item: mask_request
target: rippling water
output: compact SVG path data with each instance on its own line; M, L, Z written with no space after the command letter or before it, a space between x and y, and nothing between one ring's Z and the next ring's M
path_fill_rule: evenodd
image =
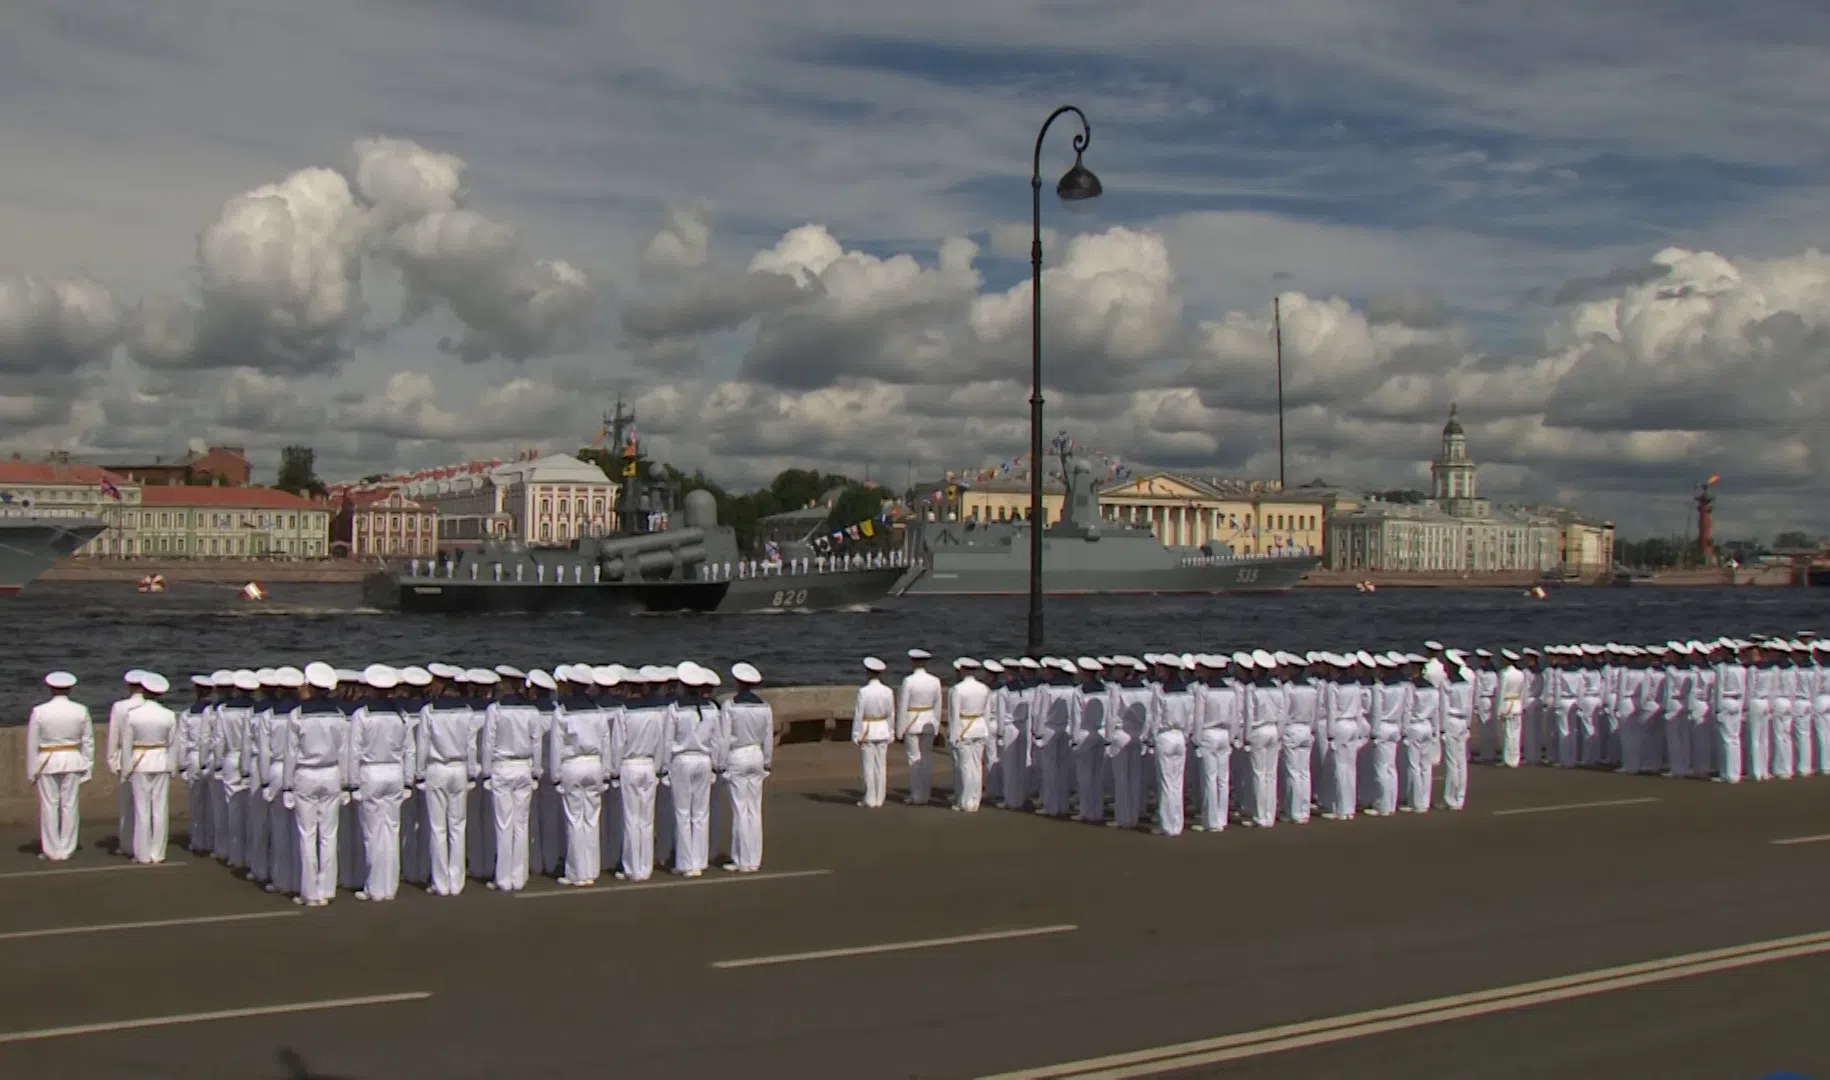
M1015 598L905 598L868 611L809 614L681 615L604 619L578 615L406 616L362 608L358 586L275 585L264 603L241 600L234 586L176 584L163 595L144 595L118 584L41 585L0 603L10 642L0 657L0 723L19 723L43 689L36 682L46 671L65 667L84 680L77 697L93 704L112 698L124 669L141 666L176 678L221 667L298 666L318 658L343 667L441 660L475 666L549 667L558 662L671 663L687 658L721 666L747 659L774 685L851 682L861 656L874 653L892 661L910 646L926 647L938 655L1008 656L1024 648L1026 600ZM1390 589L1371 594L1339 589L1309 589L1282 596L1051 599L1047 611L1047 649L1062 654L1162 651L1229 651L1240 648L1414 648L1428 637L1471 647L1582 641L1650 642L1682 637L1830 631L1830 590L1771 588L1565 588L1538 602L1506 589Z

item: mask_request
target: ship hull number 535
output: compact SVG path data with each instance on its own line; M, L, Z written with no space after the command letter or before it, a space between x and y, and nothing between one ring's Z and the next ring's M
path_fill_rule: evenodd
M1236 581L1240 584L1249 584L1253 583L1257 580L1258 568L1252 567L1239 569Z
M800 606L806 602L808 593L805 589L795 590L791 589L778 591L773 594L771 606L779 608Z

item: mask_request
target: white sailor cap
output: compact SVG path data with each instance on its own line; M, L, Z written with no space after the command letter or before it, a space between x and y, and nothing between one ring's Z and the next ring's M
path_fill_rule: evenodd
M706 674L696 665L688 667L676 667L677 674L677 680L687 687L699 687L710 685L706 678Z
M1369 652L1365 650L1360 650L1354 655L1361 666L1369 668L1377 666L1375 657Z
M722 678L716 670L711 668L702 668L701 672L704 684L709 687L716 687L721 684Z
M1270 669L1277 666L1277 658L1270 652L1259 648L1250 654L1254 665L1261 668Z
M1451 664L1464 665L1467 654L1463 650L1457 649L1447 649L1444 654L1444 658Z
M1107 655L1099 655L1094 657L1103 667L1109 667L1113 666L1115 662L1114 657ZM1073 662L1069 661L1069 666L1073 667Z
M1154 653L1144 653L1141 657L1142 660L1148 664L1154 664L1158 662L1158 654Z
M731 676L736 682L746 685L758 685L762 680L762 676L759 670L753 665L746 662L742 662L732 666L730 670Z
M1100 672L1104 667L1097 658L1092 657L1082 656L1075 661L1075 666L1080 670L1092 673Z
M1178 658L1184 670L1189 670L1194 668L1199 665L1200 661L1197 655L1192 653L1183 653Z
M689 674L696 678L703 672L702 666L689 659L672 666L675 677L684 684L686 678Z
M276 687L280 685L278 678L279 672L277 668L263 667L254 670L253 674L261 687Z
M259 690L263 684L261 679L255 671L246 669L238 669L231 673L230 684L239 690L246 692L253 692Z
M1508 661L1516 662L1522 659L1518 653L1508 648L1503 648L1500 654L1502 658Z
M1233 653L1233 666L1243 671L1251 671L1256 669L1257 665L1253 655L1242 651Z
M1414 665L1422 665L1427 663L1427 658L1420 654L1412 653L1406 655L1404 659L1406 663Z
M276 670L274 674L275 685L286 688L299 688L306 684L305 673L298 668L287 666Z
M643 665L636 674L637 681L649 684L665 682L665 673L663 668L653 665Z
M232 684L235 673L233 669L217 669L210 676L215 685L219 687L226 687Z
M374 689L390 689L396 687L401 681L400 674L396 670L389 666L381 664L372 664L362 671L362 681Z
M1487 659L1491 659L1494 654L1486 648L1476 648L1474 655L1480 658Z
M1689 643L1673 641L1666 646L1671 652L1681 656L1691 656L1695 651Z
M527 672L527 680L528 684L537 688L549 691L557 690L557 681L546 671L538 669Z
M618 686L624 681L622 675L613 664L591 667L588 672L590 681L595 685L607 688Z
M304 672L305 682L314 687L322 689L334 689L338 683L337 671L330 665L323 662L312 662L307 665Z
M469 669L465 672L468 681L473 684L484 685L492 685L500 682L501 676L491 669L478 668Z
M1792 652L1792 647L1789 642L1779 639L1774 639L1765 643L1766 647L1775 651L1787 653Z
M400 673L402 681L408 685L419 687L430 686L434 679L426 668L415 665L401 669Z
M1022 663L1017 658L1005 657L999 661L1006 670L1010 670L1020 667Z
M1424 648L1437 652L1445 652L1445 646L1440 642L1433 640L1428 640L1424 642Z
M216 685L214 678L209 675L196 674L190 677L190 681L194 686L202 688L210 688Z
M981 665L985 671L995 674L1001 674L1005 670L1003 665L998 659L984 659Z
M875 673L881 673L887 670L887 666L885 662L878 658L873 656L868 656L862 659L862 664L866 670Z
M163 676L154 672L145 672L140 681L140 685L148 694L157 695L167 692L170 688L168 680Z
M1040 670L1041 666L1040 662L1036 658L1027 656L1018 659L1018 666L1026 670Z
M494 667L495 672L504 678L521 679L525 680L527 673L520 669L511 665L505 664L499 664Z
M468 669L453 667L453 672L449 677L449 681L458 684L463 684L467 685L470 681Z
M931 659L931 653L924 649L916 648L912 648L907 651L908 658L912 661L921 662Z
M450 679L460 670L442 662L434 661L425 665L425 669L436 679Z
M571 682L572 665L566 662L562 662L553 666L550 673L556 682Z
M1530 646L1520 650L1522 656L1528 658L1540 657L1543 654L1537 649Z
M1584 643L1578 646L1582 655L1586 657L1595 657L1603 655L1606 651L1604 647L1600 645L1592 643Z
M140 685L145 676L149 673L142 669L134 668L136 669L130 669L123 674L123 681L131 685Z
M1111 659L1111 666L1116 667L1130 668L1139 671L1145 667L1141 659L1126 654L1124 655L1114 655Z
M59 670L48 673L44 678L45 684L52 689L63 690L73 688L77 683L77 677L68 671Z
M1663 657L1669 655L1671 651L1666 645L1650 645L1645 647L1645 652L1650 655L1656 657Z
M1375 666L1386 669L1392 669L1398 666L1393 660L1389 654L1379 654L1375 659Z

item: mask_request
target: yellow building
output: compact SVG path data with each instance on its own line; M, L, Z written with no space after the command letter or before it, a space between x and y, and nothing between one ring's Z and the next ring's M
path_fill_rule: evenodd
M1205 479L1161 471L1106 484L1100 491L1102 517L1148 526L1166 546L1199 547L1206 545L1238 554L1321 552L1326 512L1324 501L1315 495L1282 491L1272 482ZM1003 521L1027 517L1030 499L1027 479L1000 479L939 489L942 499L943 512L960 520ZM1064 491L1059 483L1048 483L1044 492L1044 515L1050 524L1060 519Z

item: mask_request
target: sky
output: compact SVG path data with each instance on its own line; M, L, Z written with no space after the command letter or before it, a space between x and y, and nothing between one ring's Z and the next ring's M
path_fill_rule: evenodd
M1517 4L1469 0L1289 0L1276 4L1053 0L773 0L316 0L308 7L271 0L11 0L0 22L0 452L110 460L181 453L194 440L242 445L269 476L283 445L312 444L325 480L587 443L619 396L654 454L742 489L791 466L838 470L891 483L999 464L1027 449L1030 342L1028 179L1040 124L1062 103L1083 110L1102 197L1063 205L1052 188L1074 159L1075 114L1057 119L1041 144L1046 425L1135 468L1274 479L1278 467L1272 299L1282 307L1287 480L1368 489L1423 487L1451 404L1465 425L1487 498L1573 507L1635 535L1682 533L1697 483L1717 472L1719 535L1830 530L1830 78L1830 8L1803 0L1728 6L1681 0Z

